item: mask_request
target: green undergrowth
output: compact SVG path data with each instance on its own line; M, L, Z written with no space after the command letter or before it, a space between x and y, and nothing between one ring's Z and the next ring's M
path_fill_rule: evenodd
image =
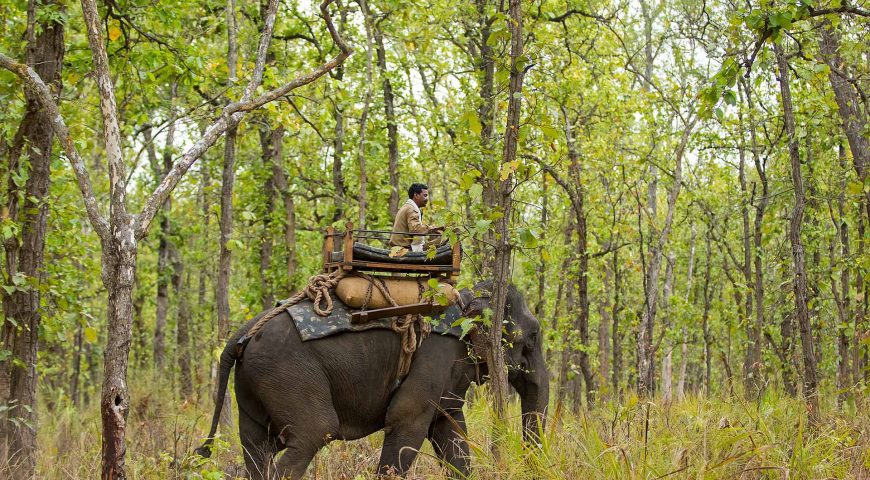
M510 404L506 422L494 422L483 389L473 392L466 412L474 470L471 479L562 479L566 478L619 479L691 478L704 479L814 479L833 478L870 479L870 402L865 398L840 412L829 405L818 427L809 427L804 402L770 390L759 401L748 402L740 398L711 398L692 396L667 404L660 401L642 402L629 394L621 402L603 401L591 409L575 413L563 405L551 404L547 428L537 447L522 442L519 406L515 398ZM204 389L197 401L183 401L155 380L139 382L134 389L128 424L126 468L131 479L224 479L244 476L241 448L235 431L219 435L210 460L191 454L208 432L213 404ZM50 412L45 401L40 406L39 455L39 478L62 479L90 479L99 477L100 441L100 420L96 402L78 410L60 401ZM373 478L383 434L378 433L360 441L334 442L321 451L310 466L306 478L329 479ZM436 459L426 442L408 477L417 479L446 477L446 470Z

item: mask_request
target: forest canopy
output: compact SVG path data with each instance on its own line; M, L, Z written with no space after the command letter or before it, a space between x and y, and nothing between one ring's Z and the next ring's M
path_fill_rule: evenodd
M194 460L191 452L206 432L221 352L232 331L299 290L323 268L321 251L326 227L389 230L412 182L428 185L427 224L445 225L464 251L458 289L494 278L494 317L477 320L489 334L490 365L502 365L501 313L509 283L517 286L539 322L550 376L549 438L535 454L507 441L500 456L478 446L471 456L494 478L540 473L553 464L556 477L597 474L620 479L627 468L603 453L619 446L633 479L682 470L735 477L785 471L796 477L860 478L870 473L870 425L865 415L870 377L870 196L867 91L870 86L870 6L854 0L758 2L662 0L389 0L259 1L30 0L0 2L0 224L3 304L0 342L0 478L154 478L227 472L242 458L231 426L215 460ZM470 425L497 424L517 408L496 367L483 397L467 407ZM670 419L690 417L714 430L734 427L734 436L702 452L693 450L697 432L667 436ZM342 462L335 446L322 467L357 474L372 463ZM645 429L670 439L647 460ZM806 434L800 461L787 443ZM472 442L489 443L496 430L473 433ZM584 453L571 450L559 438L574 438ZM415 474L440 474L434 462Z

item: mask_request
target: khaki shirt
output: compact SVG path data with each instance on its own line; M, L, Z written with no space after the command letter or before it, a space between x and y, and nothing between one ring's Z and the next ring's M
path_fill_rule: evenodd
M430 227L422 222L418 210L408 202L402 205L397 213L392 230L394 232L400 232L419 233L424 234L429 232ZM390 238L390 245L408 248L412 244L423 244L426 238L422 236L416 236L393 233Z

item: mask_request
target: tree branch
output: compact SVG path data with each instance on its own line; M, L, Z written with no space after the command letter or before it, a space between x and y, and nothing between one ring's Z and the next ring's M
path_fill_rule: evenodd
M170 171L146 202L142 212L137 219L136 230L137 238L143 238L158 209L164 204L167 197L194 162L225 133L229 126L237 124L247 113L285 95L295 89L313 82L342 63L353 51L338 33L328 12L328 6L333 0L324 0L320 5L320 9L330 35L341 50L338 55L309 73L295 78L282 86L274 89L252 100L248 99L256 90L262 77L268 45L271 39L272 28L277 7L277 0L270 0L269 8L257 58L255 70L242 101L231 104L225 108L222 116L207 128L201 139L188 149Z
M104 130L104 137L107 161L109 168L110 192L110 201L109 220L112 225L116 219L123 222L127 214L126 203L126 174L121 149L121 138L114 89L106 50L100 30L100 19L95 0L81 0L82 10L87 30L88 41L92 56L96 81L99 93L99 98Z
M0 67L8 70L19 77L22 81L25 88L31 91L41 106L48 113L47 118L51 118L51 126L70 162L75 173L78 185L84 200L87 214L93 227L102 240L107 240L110 236L109 225L104 215L100 211L92 187L88 172L83 161L76 148L69 131L49 88L32 68L26 65L16 62L0 52Z

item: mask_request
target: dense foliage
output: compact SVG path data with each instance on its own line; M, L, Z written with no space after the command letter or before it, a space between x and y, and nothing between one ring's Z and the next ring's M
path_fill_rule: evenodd
M237 130L232 198L228 316L233 328L292 292L319 270L323 228L347 223L385 230L392 225L391 198L418 180L430 186L429 222L459 227L465 255L460 287L491 275L492 228L504 213L488 195L496 182L510 181L513 207L509 212L510 280L524 292L545 329L547 354L554 379L551 412L581 411L607 401L592 417L615 425L610 437L565 412L566 438L600 443L582 446L590 463L566 469L622 477L617 426L628 415L637 415L633 391L657 404L689 396L704 409L686 429L717 429L721 418L732 418L742 395L765 412L753 417L772 445L794 433L813 436L793 414L816 422L818 414L851 417L866 409L870 362L870 263L867 100L869 8L843 0L748 2L537 0L523 2L525 49L514 65L525 70L517 157L502 156L509 96L511 28L504 1L343 0L331 6L337 29L356 52L329 74L249 114ZM106 0L98 5L117 99L128 206L137 212L181 153L193 144L226 104L241 99L253 68L266 2ZM136 422L172 422L179 414L199 425L174 432L187 446L206 431L201 417L209 411L215 359L223 344L217 309L225 146L221 139L183 177L140 245L132 302L131 413ZM89 220L68 155L54 142L48 196L30 201L48 207L43 266L37 277L4 268L4 299L17 291L39 292L38 419L35 423L1 390L0 413L10 422L41 430L43 418L97 411L108 317L99 238ZM87 164L97 199L108 205L110 190L99 95L80 5L73 2L0 2L0 52L23 63L29 39L24 31L57 22L65 27L59 107ZM281 1L260 93L326 61L339 51L311 2ZM0 231L5 246L20 241L23 220L10 206L24 201L30 169L27 153L11 163L27 101L20 79L0 68L0 148L3 210ZM870 464L865 451L816 473L796 458L770 460L798 477L867 475ZM729 452L697 462L698 452L685 453L698 476L743 456L723 433L704 448ZM172 396L179 412L148 410L141 383ZM638 445L633 443L628 475L664 474L679 467L640 465ZM821 427L852 447L868 425ZM793 284L797 276L806 279L808 324L800 322ZM554 436L543 457L565 467L570 456ZM228 69L228 23L236 21L237 63ZM4 370L21 363L7 342L0 345ZM806 272L796 272L794 232L805 250ZM807 390L808 368L817 369L818 393ZM814 436L806 448L837 449L832 443ZM183 453L140 443L133 447L173 455ZM4 315L4 333L24 327ZM806 412L791 400L809 392ZM666 409L657 422L675 418Z

